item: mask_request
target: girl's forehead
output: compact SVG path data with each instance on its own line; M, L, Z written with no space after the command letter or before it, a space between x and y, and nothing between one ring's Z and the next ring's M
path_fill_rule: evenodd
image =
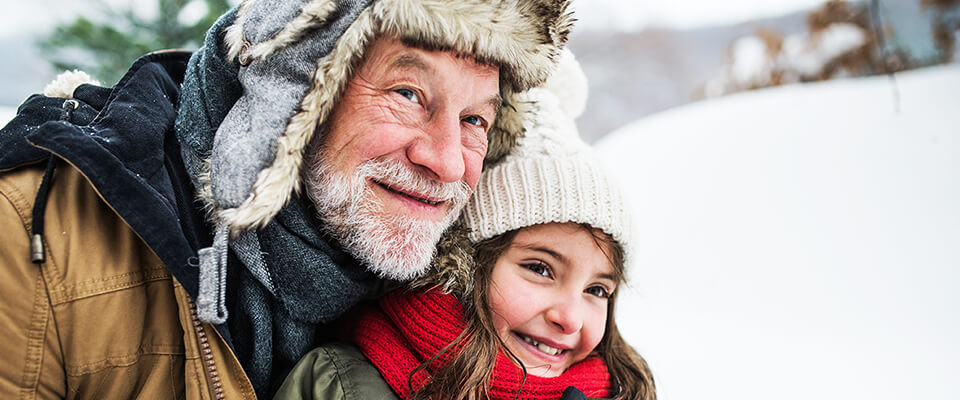
M619 276L615 263L612 257L612 242L606 234L601 231L589 228L576 223L551 223L530 226L519 230L511 244L510 249L541 253L561 263L578 267L590 267L596 270L596 274Z

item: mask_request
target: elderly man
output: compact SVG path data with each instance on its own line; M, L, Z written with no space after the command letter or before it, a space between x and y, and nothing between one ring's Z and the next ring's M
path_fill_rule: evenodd
M0 222L6 232L0 244L0 286L6 307L0 313L0 397L181 398L268 398L300 356L324 339L325 327L384 279L410 280L428 267L436 245L477 182L482 164L494 162L508 150L518 134L519 108L509 104L512 93L534 86L547 77L568 33L571 20L564 1L248 0L215 23L198 53L162 52L142 57L113 89L79 83L77 73L66 75L22 105L18 115L0 134Z

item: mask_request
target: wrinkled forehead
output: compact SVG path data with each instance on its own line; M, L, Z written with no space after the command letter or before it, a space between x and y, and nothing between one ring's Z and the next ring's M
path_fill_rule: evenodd
M394 68L409 69L432 70L431 59L441 59L445 58L479 67L472 70L476 74L482 76L499 76L500 72L499 64L493 60L487 59L470 54L459 53L453 49L439 46L432 46L421 43L417 43L388 35L381 35L369 43L365 50L364 55L359 62L363 65L373 64L378 65L384 65Z
M501 64L496 60L478 53L466 53L448 46L425 42L417 42L408 38L400 38L399 41L407 47L420 49L426 51L448 53L459 59L468 60L480 65L492 67L499 71ZM397 40L392 38L386 38L384 39Z

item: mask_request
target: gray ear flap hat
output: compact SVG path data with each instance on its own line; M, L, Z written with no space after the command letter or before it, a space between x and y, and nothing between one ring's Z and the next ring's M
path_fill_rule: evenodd
M346 2L339 5L333 2L281 1L261 1L246 1L240 8L237 22L228 29L226 36L229 48L228 58L240 62L238 77L244 92L230 110L216 131L211 152L208 183L212 192L211 205L220 212L218 216L234 233L256 226L263 227L286 202L291 192L299 189L298 171L304 148L298 141L309 141L314 125L291 119L304 110L305 96L312 86L322 87L321 82L313 82L318 60L330 53L337 39L362 10L365 4ZM326 24L328 29L305 33L310 26Z
M388 35L422 48L452 51L500 66L502 97L507 101L491 130L486 163L493 163L504 155L523 131L516 110L509 105L512 94L538 85L550 74L572 25L567 1L529 0L495 1L460 0L442 1L403 0L355 1L307 0L247 0L240 6L237 18L225 35L229 60L237 59L241 66L238 76L244 92L217 129L209 161L209 174L201 180L201 190L218 223L226 226L231 235L267 224L300 188L300 171L305 150L317 129L329 116L356 67L361 63L367 45L379 36Z

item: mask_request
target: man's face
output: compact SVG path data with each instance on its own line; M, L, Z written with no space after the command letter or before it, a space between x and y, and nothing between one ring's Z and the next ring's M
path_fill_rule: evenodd
M487 132L493 124L499 104L499 69L445 52L428 51L406 46L398 41L382 38L372 43L362 64L352 78L329 120L318 149L313 147L305 177L308 190L328 231L349 252L382 276L395 279L410 279L420 274L428 265L441 234L456 218L478 180L487 146Z

